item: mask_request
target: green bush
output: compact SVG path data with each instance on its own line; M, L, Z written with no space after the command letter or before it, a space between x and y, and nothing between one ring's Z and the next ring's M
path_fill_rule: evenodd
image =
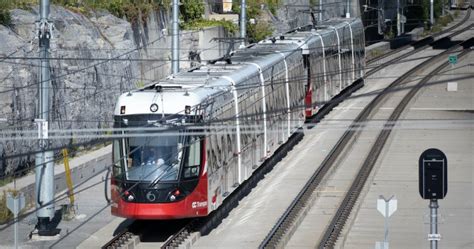
M189 23L198 20L202 19L202 17L204 13L204 5L203 1L199 0L181 0L182 4L180 8L181 16L185 23Z
M271 24L263 22L257 22L256 24L252 25L248 25L247 33L248 35L249 43L255 43L259 41L264 39L269 36L273 33L273 29L271 25Z
M11 24L11 17L10 12L9 10L1 9L0 10L0 25L6 26L10 26Z
M192 22L188 22L184 23L184 22L180 24L182 29L189 30L197 30L202 29L206 27L221 26L228 32L232 34L236 34L238 30L238 29L237 25L236 25L230 21L220 20L211 20L199 19L201 20L196 20Z
M10 13L11 5L10 1L6 0L0 0L0 25L6 26L10 26L11 24L11 17Z
M280 5L280 0L247 0L247 19L246 24L248 41L251 43L257 42L265 38L273 33L273 30L271 25L267 23L258 21L261 14L261 4L265 4L273 14ZM236 3L233 7L233 12L240 14L240 5ZM249 21L250 19L254 19L258 22L255 24L250 24Z
M180 17L183 21L179 23L182 29L192 30L201 29L207 27L217 26L221 26L228 32L233 34L237 32L237 26L230 21L220 20L206 20L202 18L204 14L204 5L203 1L197 0L182 0L183 5L181 5L180 10L181 15Z
M14 217L13 216L13 215L8 208L6 203L7 201L7 192L5 191L3 191L3 195L1 192L0 195L0 224L3 224L7 222Z

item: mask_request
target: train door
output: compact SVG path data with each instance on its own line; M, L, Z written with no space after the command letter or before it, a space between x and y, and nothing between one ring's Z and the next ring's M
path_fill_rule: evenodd
M306 47L306 51L302 50L304 51L302 55L304 72L305 88L306 93L305 96L305 116L308 118L312 116L313 114L313 89L311 73L310 56L309 51Z

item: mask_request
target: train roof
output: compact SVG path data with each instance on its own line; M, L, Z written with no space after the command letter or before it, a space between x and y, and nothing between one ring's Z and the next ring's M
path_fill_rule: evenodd
M233 84L237 86L245 84L251 78L259 74L259 67L263 71L281 61L283 57L287 58L295 53L299 54L304 53L310 43L314 42L317 33L323 36L334 31L333 27L340 29L349 24L354 26L361 19L350 18L324 21L315 29L310 25L296 29L281 36L268 39L233 52L230 58L231 64L219 60L213 64L206 64L177 74L147 85L139 89L125 93L120 96L115 108L115 115L154 114L149 107L155 102L159 107L157 113L175 114L184 113L185 106L195 106L201 103L206 99L221 93L230 91ZM125 112L121 111L121 106L125 106Z

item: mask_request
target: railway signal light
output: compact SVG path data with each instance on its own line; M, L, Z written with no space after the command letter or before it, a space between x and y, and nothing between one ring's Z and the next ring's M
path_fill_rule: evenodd
M437 149L428 149L422 153L419 159L419 190L420 194L423 199L443 199L447 192L447 159L445 154L441 151Z
M426 150L420 155L419 162L419 191L422 198L430 200L430 232L428 235L428 239L430 242L430 249L437 249L438 242L442 236L438 233L437 221L438 215L437 209L439 208L438 199L442 199L446 196L447 190L447 159L445 154L441 151L437 149L432 148Z

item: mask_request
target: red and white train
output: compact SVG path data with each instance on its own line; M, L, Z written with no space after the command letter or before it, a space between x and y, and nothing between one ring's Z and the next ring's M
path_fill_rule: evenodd
M123 137L113 142L112 201L112 215L136 219L176 219L189 217L206 216L221 205L225 198L243 182L295 132L304 124L306 118L315 114L322 105L348 86L363 76L365 64L363 27L360 19L337 19L327 21L316 27L309 25L290 32L280 37L273 38L234 52L229 60L210 63L121 95L116 105L114 114L116 133Z

